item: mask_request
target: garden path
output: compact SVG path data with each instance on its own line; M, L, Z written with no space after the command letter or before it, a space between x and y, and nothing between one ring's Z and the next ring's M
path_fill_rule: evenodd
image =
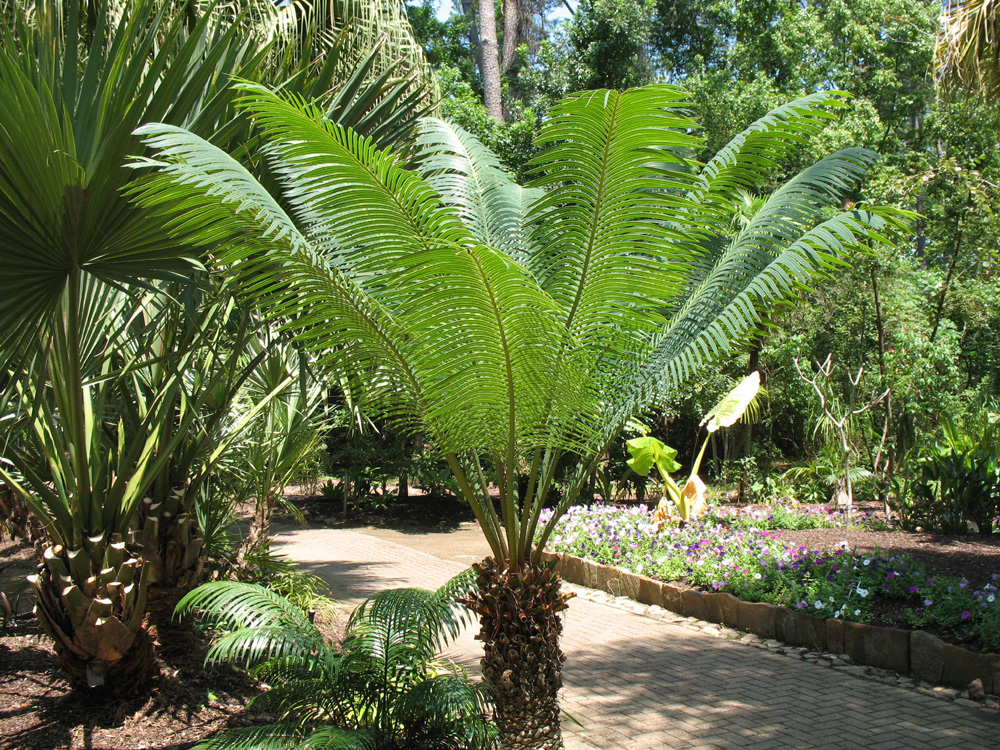
M562 644L567 656L561 705L576 721L563 719L568 750L725 749L822 748L831 750L917 748L997 748L1000 722L983 711L823 667L639 615L610 605L575 597L570 603ZM380 589L403 586L436 587L488 552L476 528L437 532L276 527L276 549L298 561L303 568L328 580L335 596L351 607ZM475 672L482 652L469 626L447 655Z

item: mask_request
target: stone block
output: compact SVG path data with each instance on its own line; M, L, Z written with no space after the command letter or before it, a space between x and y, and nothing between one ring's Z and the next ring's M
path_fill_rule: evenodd
M972 652L960 647L945 643L942 647L942 654L944 659L941 682L945 685L960 690L966 690L970 683L977 679L982 680L983 688L987 693L993 693L993 674L991 660L992 655Z
M866 658L864 641L865 635L865 626L860 623L845 621L843 624L844 648L843 653L847 654L858 664L864 664Z
M672 584L666 583L661 584L661 596L662 598L660 603L662 607L678 614L685 614L682 601L682 589Z
M616 567L608 565L599 565L595 575L596 584L594 588L617 595L617 581L621 573Z
M794 645L805 647L812 651L826 651L826 629L825 620L798 610L792 610L794 621L794 632L795 640L789 641Z
M707 610L705 602L705 594L699 590L693 589L685 589L681 593L682 614L689 617L693 617L700 620L705 620L707 615Z
M938 684L941 680L944 664L943 641L933 635L921 630L915 630L910 633L910 671L912 675L932 684Z
M738 627L738 612L740 600L732 594L726 593L716 594L721 604L722 623L726 626L732 628Z
M583 560L582 583L585 587L596 589L601 587L600 581L602 570L606 567L591 560Z
M617 574L613 580L609 582L609 591L616 596L624 596L637 601L640 582L640 576L631 572L616 569Z
M581 558L570 555L563 555L560 573L564 580L570 583L578 585L584 585L584 567L585 561Z
M762 602L750 602L740 601L738 612L738 628L755 634L765 639L775 638L776 633L775 612L777 608L773 605Z
M826 621L826 632L827 650L834 654L840 654L845 653L844 648L844 621L834 618L828 618Z
M794 644L795 640L795 629L794 610L791 610L786 607L781 607L775 613L775 639L787 644Z
M725 594L710 592L706 592L705 597L706 615L705 619L710 622L715 623L723 623L723 605Z
M662 583L646 577L640 577L638 586L637 599L642 604L663 606L662 601Z
M909 674L910 664L910 631L896 628L866 625L864 637L865 664L882 669L886 669L905 675Z

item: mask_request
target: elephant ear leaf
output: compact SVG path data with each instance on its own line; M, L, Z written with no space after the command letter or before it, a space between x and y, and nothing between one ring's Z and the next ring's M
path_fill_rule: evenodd
M655 464L665 479L672 472L680 470L681 466L676 460L677 451L651 436L641 436L627 441L626 445L632 457L626 463L637 475L646 476Z
M760 390L760 378L759 371L754 371L729 392L716 406L711 409L698 426L706 426L709 433L714 432L723 427L730 427L743 417L757 397Z

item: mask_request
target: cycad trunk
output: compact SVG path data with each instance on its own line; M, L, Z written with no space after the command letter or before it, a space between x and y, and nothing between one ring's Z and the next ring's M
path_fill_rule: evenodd
M480 616L481 631L478 637L484 645L483 671L484 681L495 704L495 718L504 750L559 750L563 748L558 700L564 656L558 643L562 627L560 614L569 597L560 592L560 579L549 564L527 564L519 570L513 570L491 558L474 567L478 574L478 589L466 603Z
M28 577L37 597L35 612L41 624L53 639L59 662L78 686L107 687L117 693L128 694L140 689L156 673L150 641L143 628L147 571L141 560L132 556L120 539L109 543L98 537L78 549L68 550L60 544L46 548L37 574Z

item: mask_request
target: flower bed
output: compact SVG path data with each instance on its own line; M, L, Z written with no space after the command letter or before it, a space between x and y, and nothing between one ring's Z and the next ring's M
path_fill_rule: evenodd
M710 591L728 592L747 602L765 601L808 612L814 616L866 623L883 621L883 613L889 611L912 627L929 628L949 636L949 640L970 643L985 650L1000 651L1000 574L994 575L994 582L975 589L963 579L927 576L925 567L909 558L856 554L843 547L831 553L813 551L782 539L778 532L752 527L752 518L738 521L717 515L679 527L665 527L659 533L651 522L651 513L645 506L627 507L595 505L571 509L559 524L548 545L549 550L574 555L664 581L683 581Z

